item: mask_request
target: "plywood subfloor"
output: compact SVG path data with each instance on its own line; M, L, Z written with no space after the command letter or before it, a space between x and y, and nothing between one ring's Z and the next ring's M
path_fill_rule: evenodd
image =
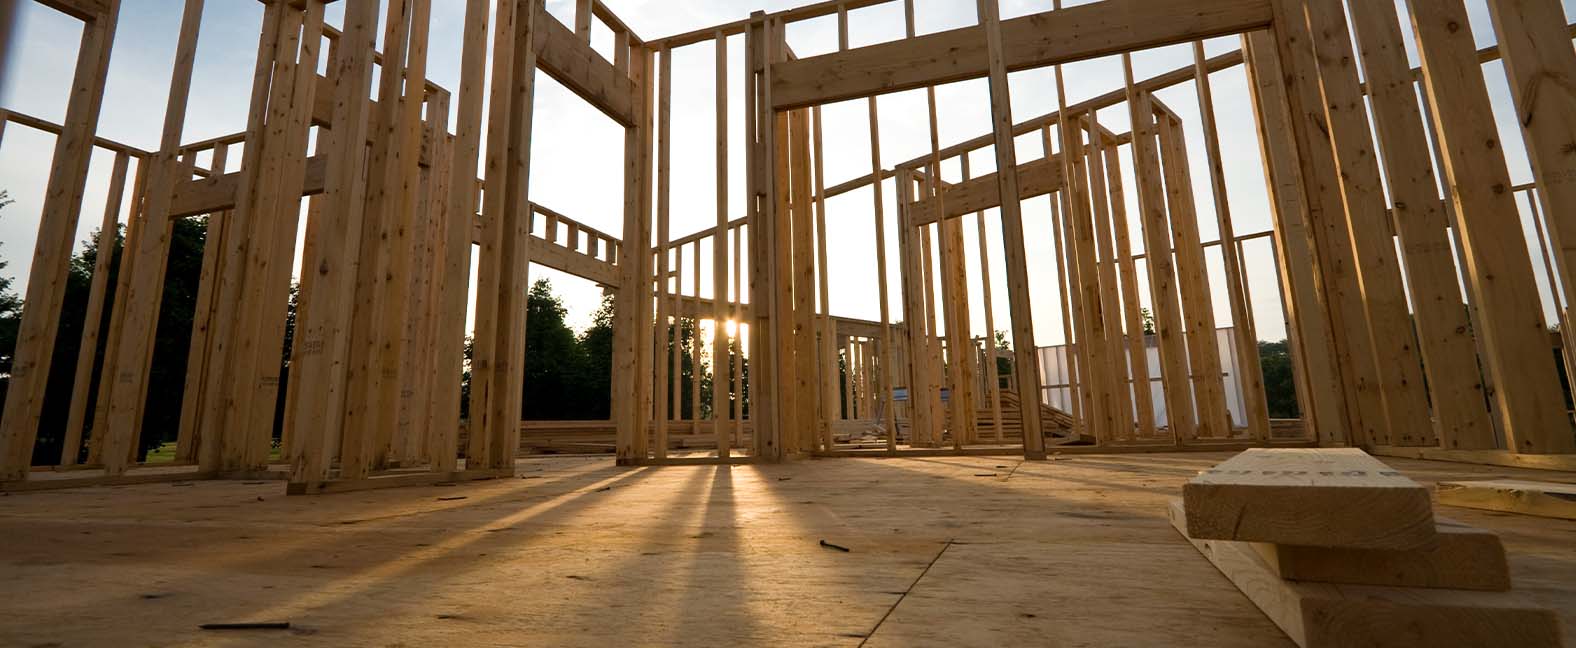
M728 645L841 646L1073 646L1143 645L1290 646L1290 642L1168 525L1163 507L1187 478L1230 453L1078 456L1034 464L1003 458L827 459L773 466L618 468L608 458L522 460L522 479L287 499L282 482L196 482L10 494L0 502L0 646L247 646L527 646ZM1576 636L1576 522L1451 508L1446 515L1502 533L1520 593L1562 612L1572 646ZM1421 482L1502 476L1576 482L1576 474L1391 459L1389 463ZM199 622L291 621L290 631L200 631ZM852 549L846 553L819 546L822 539Z

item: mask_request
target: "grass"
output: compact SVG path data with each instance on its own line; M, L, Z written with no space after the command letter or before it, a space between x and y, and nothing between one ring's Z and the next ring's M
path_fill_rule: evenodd
M168 463L174 463L177 446L176 442L165 442L156 448L150 450L146 457L145 463L149 464ZM270 447L268 458L270 462L279 461L282 455L280 447L276 444Z

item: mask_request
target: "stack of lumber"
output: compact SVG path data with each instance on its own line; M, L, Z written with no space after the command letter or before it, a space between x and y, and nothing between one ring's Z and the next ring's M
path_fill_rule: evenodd
M1512 591L1503 545L1493 533L1434 517L1428 490L1358 449L1250 449L1202 473L1184 486L1183 498L1170 503L1171 524L1299 646L1561 646L1561 632L1556 613L1529 604Z
M1022 407L1021 398L1015 390L1002 389L1001 394L1002 436L1007 439L1017 439L1022 437ZM1041 418L1048 436L1060 439L1072 437L1075 426L1075 419L1067 412L1041 403ZM984 439L993 437L993 430L995 423L993 411L987 406L976 411L976 422L979 438ZM1080 443L1094 443L1094 438L1086 434L1075 440Z

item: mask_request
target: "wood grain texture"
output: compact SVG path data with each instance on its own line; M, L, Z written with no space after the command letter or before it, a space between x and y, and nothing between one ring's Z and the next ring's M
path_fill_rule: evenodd
M1366 646L1562 646L1558 619L1552 610L1535 608L1515 595L1507 593L1299 582L1279 578L1248 543L1197 539L1188 536L1189 521L1180 501L1174 500L1168 509L1172 525L1294 641L1304 648Z
M1444 505L1518 513L1529 515L1576 520L1576 484L1504 479L1496 480L1453 482L1442 482L1437 485L1436 490L1440 503Z
M1570 453L1576 450L1576 441L1565 407L1525 236L1518 227L1507 227L1504 214L1517 214L1508 168L1493 118L1493 111L1470 29L1467 10L1461 0L1437 0L1424 7L1410 6L1410 15L1441 158L1451 198L1457 242L1465 258L1463 273L1472 292L1478 319L1476 328L1485 351L1482 361L1492 378L1494 399L1507 447L1523 453Z
M1183 486L1189 517L1189 536L1196 538L1371 549L1415 549L1435 541L1435 525L1427 489L1358 449L1309 448L1305 449L1250 449L1202 473Z
M1413 550L1372 550L1261 543L1250 544L1280 578L1330 583L1501 591L1510 590L1511 582L1505 550L1498 536L1491 532L1450 520L1436 518L1437 540L1432 546Z
M917 227L934 223L940 220L956 218L999 206L1001 202L997 174L993 172L946 186L944 193L945 201L934 198L922 198L909 207L913 225ZM1020 201L1058 191L1062 186L1062 177L1059 156L1054 155L1050 157L1019 164L1017 170Z
M1000 21L1000 60L1008 72L1045 66L1265 27L1271 23L1268 2L1261 0L1109 0ZM772 107L779 110L947 83L991 75L991 59L986 22L979 25L775 64Z

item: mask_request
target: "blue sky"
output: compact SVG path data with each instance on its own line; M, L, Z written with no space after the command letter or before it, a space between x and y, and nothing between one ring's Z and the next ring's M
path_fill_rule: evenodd
M614 235L621 223L622 131L616 124L540 74L530 191L533 200ZM147 149L157 146L182 0L125 0L110 70L100 136ZM209 0L202 24L188 121L182 141L193 141L243 130L262 4L248 0ZM673 237L682 236L715 223L713 47L703 43L674 52ZM21 0L13 50L0 81L0 106L57 122L62 118L81 23L26 0ZM1238 235L1268 230L1268 208L1245 76L1241 67L1212 75L1230 197ZM54 137L13 124L0 145L0 184L17 201L0 216L0 257L12 262L3 272L24 284ZM871 194L868 188L828 201L833 313L875 319L877 311ZM642 37L653 38L740 19L755 9L780 10L807 0L605 0ZM1024 203L1038 343L1059 344L1062 328L1046 198ZM870 172L864 101L825 106L826 182L830 185ZM882 153L886 167L929 151L924 91L911 91L881 98ZM943 86L937 90L942 145L986 133L990 123L986 82L979 80ZM1159 94L1186 119L1202 236L1207 242L1217 237L1195 94L1190 83ZM434 0L429 76L441 86L457 90L463 1ZM1261 339L1279 339L1285 334L1266 240L1248 245L1249 280ZM1122 86L1120 59L1108 58L1070 65L1065 68L1070 104ZM1012 74L1012 105L1017 120L1054 110L1057 102L1050 68ZM1485 67L1515 183L1531 181L1499 64ZM902 37L901 2L850 13L851 38L855 47ZM922 34L974 23L974 0L915 0L917 29ZM112 155L100 150L94 157L77 240L85 239L101 220ZM551 277L570 305L572 326L585 326L600 297L590 283L534 266L531 275ZM829 18L797 24L789 32L790 45L802 56L835 49L836 22ZM998 219L992 210L984 235L990 245L997 328L1009 328ZM1191 49L1180 46L1137 53L1134 60L1140 79L1191 63ZM741 133L743 102L739 85L742 39L730 41L730 127ZM743 151L736 134L730 160L732 218L742 215ZM1479 46L1495 41L1483 0L1467 0ZM985 334L976 257L970 255L974 334ZM1002 0L1003 18L1047 10L1051 0ZM1118 132L1128 129L1124 106L1101 112L1101 123ZM1019 159L1036 159L1043 153L1037 135L1018 140ZM573 0L547 0L549 13L572 24ZM975 175L994 170L989 148L970 158ZM1237 48L1236 37L1207 42L1210 56ZM611 34L597 22L592 44L610 51ZM1232 320L1223 298L1216 299L1216 317L1222 327ZM892 184L886 183L888 232L894 232ZM967 249L974 250L979 233L970 218L965 227ZM889 240L890 278L896 287L896 243ZM1209 257L1216 286L1223 280L1218 252ZM331 25L341 22L339 3L328 13ZM1576 13L1576 0L1563 0L1568 15ZM944 174L956 180L960 173L955 163ZM1131 188L1131 167L1123 166Z

